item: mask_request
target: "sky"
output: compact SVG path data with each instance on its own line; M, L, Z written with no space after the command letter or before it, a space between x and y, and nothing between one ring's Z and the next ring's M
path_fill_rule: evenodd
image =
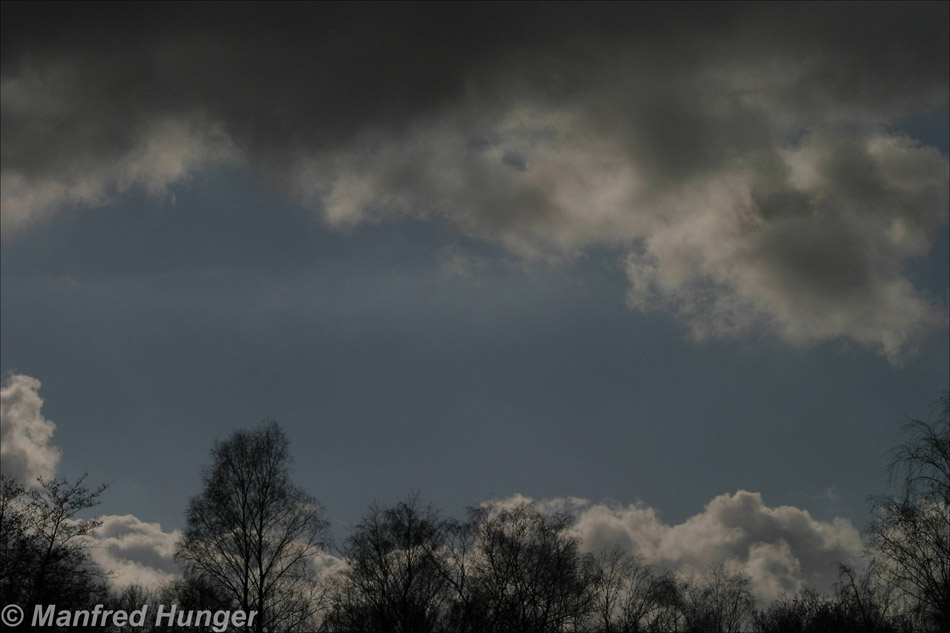
M124 578L156 583L174 573L173 544L214 442L273 417L290 438L297 483L319 499L339 538L373 502L392 503L415 491L453 517L485 499L529 499L578 514L578 528L591 546L618 542L649 559L698 568L724 558L742 563L763 595L833 581L833 560L856 560L869 518L867 496L890 490L883 471L903 420L924 416L950 380L948 182L948 4L361 5L2 4L2 207L0 369L3 373L2 472L21 478L82 475L110 485L102 499L101 558Z

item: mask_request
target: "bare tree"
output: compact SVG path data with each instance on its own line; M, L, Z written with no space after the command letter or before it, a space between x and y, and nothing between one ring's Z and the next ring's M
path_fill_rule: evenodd
M556 632L581 621L590 613L592 606L591 580L593 573L591 561L579 554L579 539L568 531L573 519L568 515L543 513L530 503L508 508L497 504L486 504L470 511L475 529L475 554L471 557L469 586L470 602L477 606L472 612L480 615L480 623L470 629L500 632L539 633Z
M17 602L29 610L36 604L56 604L66 608L84 606L104 595L104 581L107 575L89 559L90 537L101 522L78 517L82 512L97 505L105 485L91 490L84 485L86 475L71 483L64 478L38 479L36 485L29 489L10 478L0 475L0 546L3 550L0 562L0 592L4 602Z
M37 549L34 540L27 530L26 499L26 489L20 482L0 473L0 600L4 605L12 603L25 602L26 587L24 580L32 574L31 570Z
M416 494L389 508L372 507L347 540L343 549L343 555L349 567L327 620L333 630L387 633L425 633L435 631L443 625L451 591L446 567L449 563L444 551L446 540L446 526L432 506L422 506Z
M154 613L159 605L182 604L181 602L166 595L164 589L151 588L137 583L134 583L121 588L113 587L104 603L105 609L130 612L145 607L149 613ZM166 631L171 628L163 623L156 625L150 618L146 618L142 625L134 627L135 633L153 633L157 631ZM124 627L113 626L111 627L102 627L104 631L120 633ZM206 627L196 627L191 633L207 633Z
M730 572L722 563L711 567L700 579L684 581L681 589L682 607L689 631L709 633L738 633L754 617L755 603L750 589L751 581L748 576L738 572Z
M835 597L824 595L812 588L805 587L792 596L785 596L766 605L756 613L754 630L758 633L847 633L851 631L862 630L860 623L847 618L851 613L842 604L845 583L841 583Z
M879 560L883 576L894 586L900 589L919 614L921 625L942 631L950 630L950 396L945 390L936 406L931 421L911 420L902 428L906 440L895 449L889 470L892 479L902 479L902 490L899 496L884 496L873 499L875 517L870 529L872 552Z
M211 452L212 464L204 471L204 491L191 499L187 514L187 526L176 555L187 574L204 577L214 583L243 610L258 612L253 624L255 631L291 631L307 626L317 606L301 598L313 580L312 558L326 542L327 525L314 498L293 484L290 477L291 459L288 440L276 422L267 421L261 427L248 431L237 431L227 441L216 443Z
M645 630L651 617L659 606L656 593L656 577L651 567L643 563L640 559L619 547L599 551L594 556L595 575L593 579L594 601L594 608L599 629L605 633L635 633Z
M631 575L631 571L634 561L626 551L619 547L608 548L597 552L594 557L595 570L593 607L595 612L595 618L604 633L613 633L623 630L618 622L621 606L625 598L627 578Z
M876 581L879 577L877 561L871 560L867 569L862 573L849 566L843 564L839 564L839 580L836 587L835 603L838 627L842 630L852 630L867 633L889 633L894 630L892 608L894 589L890 586Z
M84 484L87 475L83 474L76 482L70 483L65 478L45 480L41 478L37 480L39 485L29 491L27 522L28 529L37 539L41 548L34 589L34 603L46 598L53 586L61 587L72 582L87 582L92 575L104 578L104 574L95 567L88 558L87 550L90 546L87 538L101 525L101 521L89 519L77 518L80 513L99 504L99 498L106 488L104 484L90 490Z
M441 568L450 592L450 600L447 606L446 630L461 633L480 633L484 631L493 631L488 598L480 572L483 568L478 564L481 556L479 535L481 527L473 512L469 520L448 520L444 524L446 542L440 553L443 563Z
M181 611L188 611L209 610L214 611L234 609L234 600L206 576L189 575L184 577L177 578L165 584L159 589L154 597L154 604L171 605L177 605ZM180 629L177 625L162 623L154 625L154 630L164 633L173 631L177 633ZM209 633L214 626L207 625L188 628L189 633ZM119 599L125 601L126 596L122 595ZM136 604L132 601L127 601L131 606ZM119 608L129 609L125 605ZM139 629L134 632L139 633Z
M681 587L672 571L668 570L655 571L651 582L650 597L653 606L645 619L646 630L660 632L676 632L684 630L683 604L681 593Z

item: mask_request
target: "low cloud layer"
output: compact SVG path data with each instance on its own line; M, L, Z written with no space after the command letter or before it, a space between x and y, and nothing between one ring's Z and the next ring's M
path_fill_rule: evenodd
M49 479L54 476L60 457L60 450L51 443L56 426L53 422L44 418L42 412L43 399L39 396L40 380L21 374L12 374L0 386L0 472L28 486L36 483L37 478Z
M675 526L663 522L656 510L642 504L622 505L597 503L573 497L544 500L537 503L544 511L569 513L577 517L575 528L587 552L619 546L651 563L687 573L703 573L710 565L722 562L734 565L748 573L759 596L769 600L809 585L827 592L837 578L837 563L859 564L863 542L854 526L848 520L818 521L803 509L790 506L769 507L759 493L740 491L712 498L702 512ZM91 553L95 562L112 574L111 581L118 589L135 583L155 588L181 574L173 555L181 532L163 530L159 524L144 521L132 515L104 515L101 526L93 533ZM60 453L49 444L55 426L41 415L40 380L15 373L2 386L2 473L26 481L37 476L54 477ZM325 578L341 571L343 563L332 555L324 554L314 562L315 573ZM533 501L519 494L497 502L504 506L515 506Z
M544 511L569 513L576 517L575 529L586 552L620 547L650 563L684 574L701 574L721 562L750 576L753 589L759 599L770 601L808 586L827 593L838 579L838 562L860 567L863 543L858 532L848 520L818 521L805 510L790 506L768 507L759 493L743 491L714 497L700 513L675 526L662 522L656 509L640 504L626 506L593 503L579 498L548 499L536 503ZM135 583L154 588L181 575L173 558L180 531L164 532L159 524L144 522L132 515L100 517L104 524L94 533L93 558L102 568L113 572L109 582L119 589ZM324 552L313 561L314 574L329 582L347 566L343 560ZM517 495L496 502L502 506L513 507L533 501L527 497Z
M568 512L576 517L575 530L582 539L586 552L619 547L642 558L644 562L668 568L680 573L700 575L716 564L722 563L743 571L751 577L753 589L759 598L770 601L786 593L791 594L806 586L827 592L838 579L838 563L860 566L863 544L858 532L848 520L837 518L830 522L816 520L805 510L790 506L769 507L765 504L760 493L740 491L717 496L708 503L702 512L675 526L663 522L655 509L641 504L625 506L593 503L574 498L541 501L538 506L548 511ZM520 495L501 502L505 504L519 504L530 500Z
M106 204L116 195L136 186L161 195L203 166L236 160L309 205L334 227L401 218L441 218L463 232L501 245L526 258L569 259L592 247L614 248L628 275L630 308L674 314L697 340L766 331L795 346L844 337L900 362L928 332L947 325L946 306L920 292L905 274L909 262L927 256L938 228L947 220L948 162L937 150L893 130L901 120L948 104L947 6L937 5L719 6L710 9L663 7L430 7L423 13L377 7L237 8L225 26L210 8L87 11L51 24L30 7L4 8L2 229L7 238L68 208Z

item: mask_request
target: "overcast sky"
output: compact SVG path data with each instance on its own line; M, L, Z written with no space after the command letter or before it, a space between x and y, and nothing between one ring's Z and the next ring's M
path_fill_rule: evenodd
M536 5L48 5L4 3L2 26L2 337L4 472L25 478L57 474L111 484L103 498L104 540L136 533L153 548L151 567L169 573L173 539L214 441L271 416L290 437L298 483L319 498L339 535L374 501L391 503L413 490L454 516L481 500L522 495L575 509L590 540L628 539L644 555L697 564L735 556L753 571L780 557L788 573L758 580L786 589L859 550L868 496L888 490L882 471L904 416L923 417L950 379L948 201L948 4L576 4ZM742 526L744 538L698 536Z

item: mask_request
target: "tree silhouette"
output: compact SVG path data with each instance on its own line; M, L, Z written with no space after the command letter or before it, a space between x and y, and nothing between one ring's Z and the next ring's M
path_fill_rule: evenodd
M314 498L293 484L290 478L291 460L287 438L275 421L267 421L261 427L248 431L237 431L227 441L216 443L211 452L211 464L204 473L204 491L191 499L187 514L187 526L176 555L188 575L205 577L228 595L241 610L258 612L252 626L258 632L274 630L291 631L306 625L318 605L303 599L312 579L311 559L325 542L327 525Z
M755 610L755 605L751 590L751 579L741 572L728 570L723 564L713 565L700 579L687 579L682 581L681 592L682 610L689 631L697 633L739 633L753 617Z
M950 395L944 391L936 406L931 420L910 420L903 428L905 441L894 450L889 472L893 478L902 480L901 495L877 497L874 501L875 517L870 529L873 551L880 560L882 573L885 579L903 592L914 604L923 625L941 631L950 630Z
M500 632L543 633L559 631L578 624L590 614L593 605L592 584L594 573L592 559L579 554L579 538L568 532L574 520L567 514L545 514L529 503L508 507L495 503L488 503L471 510L471 520L474 525L476 551L471 558L469 590L474 594L470 602L476 604L484 619L483 625L471 628Z
M105 573L90 560L88 552L94 530L101 525L100 521L78 518L80 513L97 505L105 486L90 489L85 486L86 474L73 483L63 478L38 479L35 486L28 488L11 478L0 475L0 587L0 598L4 604L18 603L30 614L36 605L54 604L61 608L80 608L96 602L105 596Z
M342 553L349 566L328 619L334 630L386 633L425 633L437 630L442 622L450 592L447 581L442 549L445 542L445 524L431 506L422 506L416 494L389 508L372 507L347 540Z
M657 626L664 610L664 578L651 567L619 546L595 552L594 559L593 595L594 628L605 633L633 633L645 630L652 625Z

